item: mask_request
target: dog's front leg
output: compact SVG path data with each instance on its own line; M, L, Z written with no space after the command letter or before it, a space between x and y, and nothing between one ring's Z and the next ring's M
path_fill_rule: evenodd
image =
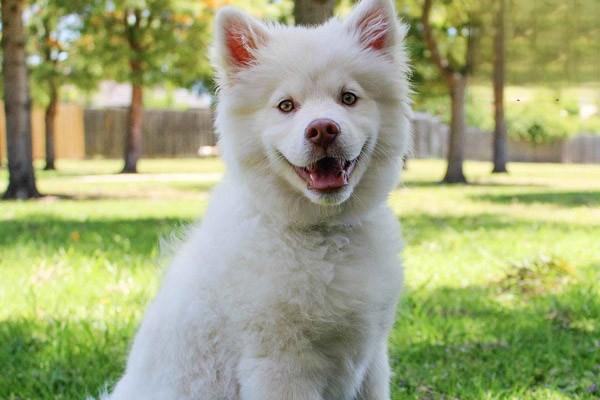
M321 371L322 367L321 360L315 355L304 353L293 356L282 354L275 354L265 357L255 357L243 359L238 368L238 377L240 385L240 400L323 400L322 393L325 385L323 375Z
M365 377L356 400L390 400L390 369L387 348L387 344L383 343L380 347L377 353L369 365Z

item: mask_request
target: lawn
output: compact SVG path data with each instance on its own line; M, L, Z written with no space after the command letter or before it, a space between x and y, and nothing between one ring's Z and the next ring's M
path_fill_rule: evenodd
M410 161L404 183L391 196L390 203L403 225L405 240L406 291L398 310L398 320L390 339L394 399L600 399L600 166L512 164L510 175L490 176L487 163L467 163L467 172L474 184L467 186L440 186L436 182L445 167L440 161ZM156 290L167 256L159 248L205 211L210 190L220 178L223 168L218 160L142 161L139 176L110 175L120 167L117 161L58 162L60 172L38 172L39 188L50 196L32 202L0 202L0 399L81 399L113 384L123 370L127 349L146 304ZM6 182L6 170L0 170L0 182Z

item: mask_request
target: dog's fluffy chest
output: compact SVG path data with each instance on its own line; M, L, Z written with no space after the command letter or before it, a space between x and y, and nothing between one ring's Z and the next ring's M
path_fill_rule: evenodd
M378 344L383 342L393 322L394 310L401 283L401 270L397 260L399 238L396 221L387 209L383 208L357 225L331 228L286 229L250 212L208 213L202 228L192 232L187 242L179 251L157 298L149 310L132 351L129 368L136 372L126 379L147 381L144 366L159 363L166 368L152 370L152 379L178 382L176 386L166 388L168 396L150 398L195 398L180 393L211 393L206 398L237 399L240 362L275 358L286 365L302 368L318 367L324 383L325 398L347 399L353 397ZM125 380L121 387L136 387ZM205 371L218 371L217 375Z
M363 286L369 278L367 260L353 257L356 244L352 240L352 236L346 232L326 233L316 231L288 232L270 243L259 265L250 265L247 273L255 273L254 279L258 280L257 284L264 289L259 296L253 295L247 301L255 303L259 307L266 307L281 314L288 322L307 323L312 330L326 329L327 325L338 325L352 314L356 314L362 306L369 301L368 295Z
M371 330L387 323L389 309L394 306L401 278L396 258L396 245L390 242L397 237L388 224L352 226L340 226L332 228L316 227L301 229L283 229L273 226L258 217L247 221L245 226L237 229L252 230L252 234L246 234L236 246L235 252L229 255L219 283L222 310L236 310L236 320L241 330L276 331L279 345L287 340L280 338L288 336L290 340L307 340L315 344L332 340L343 340L366 334ZM379 232L372 231L376 225ZM235 271L230 270L234 265Z

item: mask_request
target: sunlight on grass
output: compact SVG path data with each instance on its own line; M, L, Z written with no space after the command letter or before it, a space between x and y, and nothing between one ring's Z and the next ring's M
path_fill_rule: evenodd
M399 308L399 318L390 340L394 399L545 399L598 398L600 390L600 166L511 164L509 175L491 176L488 163L468 163L466 170L473 185L443 186L436 183L443 174L444 162L411 160L402 185L390 196L390 204L402 223L405 240L406 291ZM127 348L148 300L156 291L165 262L160 245L204 213L210 191L223 174L223 165L218 159L144 160L140 165L141 175L110 175L120 169L119 160L58 161L59 172L37 171L41 191L49 196L33 202L0 202L0 399L79 399L96 394L106 384L111 385L123 370ZM7 171L0 169L0 179L5 183Z

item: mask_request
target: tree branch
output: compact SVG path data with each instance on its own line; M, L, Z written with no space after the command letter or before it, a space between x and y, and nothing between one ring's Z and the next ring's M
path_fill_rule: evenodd
M423 7L421 20L423 27L424 39L433 61L443 75L447 80L451 80L454 73L447 60L441 56L437 42L434 36L430 21L430 16L432 5L432 0L425 0Z
M143 80L143 71L142 60L143 50L141 47L139 35L140 35L140 29L141 13L139 9L130 10L126 8L123 19L126 37L130 48L133 52L129 60L132 83L139 85ZM133 25L128 22L128 17L132 11L135 20Z
M131 9L125 9L123 16L123 21L126 35L128 43L131 49L136 52L141 51L139 41L137 36L139 33L140 17L138 13L139 10L135 9L133 11L133 16L135 17L135 21L133 26L129 24L128 18L131 14Z
M468 28L469 31L467 39L467 45L465 59L465 65L463 69L463 75L470 75L473 73L475 61L475 52L477 45L478 36L477 32L478 28L472 24Z
M152 44L151 42L146 42L145 44L143 39L144 33L141 27L141 22L140 24L140 34L139 47L140 51L145 52L149 50L151 48ZM157 16L151 8L148 15L146 19L145 24L146 31L152 30L152 25ZM141 14L140 17L141 19Z

